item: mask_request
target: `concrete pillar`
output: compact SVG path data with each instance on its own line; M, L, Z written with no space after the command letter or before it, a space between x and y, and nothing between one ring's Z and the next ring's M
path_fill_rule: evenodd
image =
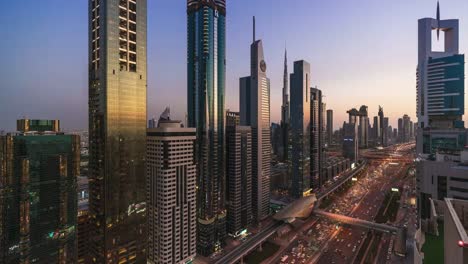
M406 256L407 250L406 244L407 236L407 229L408 228L404 227L398 230L394 248L395 254L399 256Z

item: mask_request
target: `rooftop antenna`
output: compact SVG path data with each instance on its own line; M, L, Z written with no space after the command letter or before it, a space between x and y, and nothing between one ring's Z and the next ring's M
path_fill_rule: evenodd
M257 41L256 40L256 23L255 16L253 16L253 42Z

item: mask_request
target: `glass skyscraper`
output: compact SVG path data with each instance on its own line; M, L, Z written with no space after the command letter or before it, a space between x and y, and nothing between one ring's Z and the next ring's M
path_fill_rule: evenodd
M93 263L146 263L146 207L145 158L147 73L147 0L89 0L89 182L90 193L89 204L91 223L91 258Z
M225 243L226 233L226 213L224 201L225 193L225 156L224 119L226 58L225 54L226 30L226 0L187 0L188 49L187 72L188 126L197 129L196 155L197 165L197 183L198 191L197 195L198 229L197 249L198 253L207 256L219 249Z
M312 189L311 160L310 161L311 153L311 102L310 73L310 64L305 61L296 61L294 64L294 73L291 74L290 80L290 88L291 102L290 106L291 112L291 133L292 147L291 166L292 183L290 192L293 197L298 198L302 197L310 193ZM318 105L316 105L317 108L315 112L318 120Z
M79 173L80 155L80 141L79 136L65 134L58 132L45 132L37 128L32 132L28 129L17 134L9 134L5 136L0 136L0 263L37 263L41 264L56 263L76 263L77 259L77 177ZM43 124L55 121L36 121Z

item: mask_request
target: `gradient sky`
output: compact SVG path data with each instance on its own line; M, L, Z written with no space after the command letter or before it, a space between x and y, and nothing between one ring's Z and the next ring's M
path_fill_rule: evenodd
M251 17L257 16L257 38L263 38L269 78L271 82L272 123L280 120L280 113L284 47L288 48L290 71L294 60L305 59L311 63L313 84L324 92L327 108L335 110L335 129L347 118L345 110L365 104L369 106L370 116L377 115L379 104L383 106L392 126L396 126L397 118L407 113L415 120L415 78L417 59L417 19L425 17L436 17L436 0L325 0L228 0L227 35L227 84L226 107L238 111L238 78L249 74L249 46L252 38ZM87 86L88 27L87 0L15 0L4 4L0 11L0 24L4 25L0 45L2 62L0 66L0 130L14 130L18 118L62 119L63 129L87 129ZM148 0L148 117L157 116L169 105L175 118L183 118L186 108L186 0ZM441 0L441 19L460 18L461 53L466 53L468 42L468 0Z

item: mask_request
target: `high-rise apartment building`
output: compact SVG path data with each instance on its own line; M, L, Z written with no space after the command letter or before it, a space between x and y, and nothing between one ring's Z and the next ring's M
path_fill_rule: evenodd
M79 136L62 134L57 126L53 129L48 125L35 126L31 124L50 124L59 123L54 120L18 120L18 133L0 136L0 263L37 263L41 264L56 263L77 263L77 178L79 174L80 156L80 141Z
M252 212L252 135L250 127L240 126L231 121L226 127L226 150L227 160L226 168L227 188L226 192L227 216L227 231L231 236L236 237L242 234L249 226L252 222L253 217ZM234 119L232 114L226 117L227 120Z
M328 111L327 109L327 123L326 121L327 127L327 142L328 146L331 146L333 143L333 132L334 134L333 125L333 110L329 109Z
M226 235L225 184L225 137L224 122L225 106L226 42L226 0L187 0L187 49L187 83L188 127L197 128L197 139L195 148L197 165L197 183L198 189L197 198L198 214L197 253L207 256L224 246Z
M197 218L196 213L197 209L196 200L196 165L194 157L194 150L196 139L196 128L183 128L181 121L172 121L168 118L159 120L158 128L148 129L147 134L147 154L146 162L147 184L148 234L148 263L153 264L190 263L196 255L196 238Z
M251 45L251 75L240 79L240 104L241 126L250 126L252 131L252 211L256 222L260 221L269 215L270 195L271 157L270 111L270 82L266 75L267 67L264 56L262 40L257 40L255 34L255 17L254 19L253 42Z
M89 179L90 197L89 202L92 230L90 253L93 263L146 263L146 251L145 170L145 141L147 122L146 110L147 74L147 0L89 0L89 154Z
M314 105L315 109L311 111L311 97L312 99L310 84L310 64L304 60L294 62L294 72L290 75L291 113L291 138L292 146L291 167L292 181L290 194L297 199L308 194L312 191L311 163L310 159L311 153L311 119L310 115L312 111L317 115L316 119L318 120L319 110L318 104Z
M322 168L325 158L325 143L326 121L325 117L326 113L325 111L326 107L325 103L323 101L322 91L316 88L310 88L310 135L310 143L310 166L311 184L312 188L319 188L325 183L326 179L323 178L322 172Z

